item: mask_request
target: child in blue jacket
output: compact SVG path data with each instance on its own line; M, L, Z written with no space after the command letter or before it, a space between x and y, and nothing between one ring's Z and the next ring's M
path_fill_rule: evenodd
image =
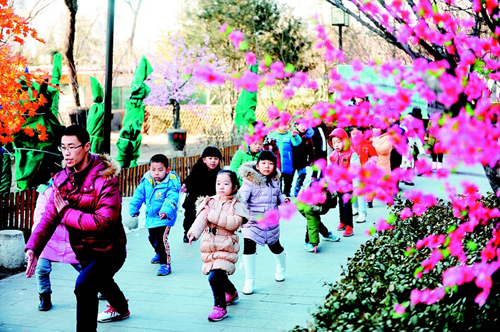
M150 170L144 175L135 191L129 206L129 214L134 217L139 215L139 211L143 203L146 205L146 226L149 231L149 240L156 253L151 262L153 264L161 264L157 274L159 276L164 276L171 273L170 254L170 249L168 243L168 236L170 229L175 223L177 216L179 193L181 188L179 178L176 173L168 168L168 160L166 156L162 154L157 154L152 157L149 162Z
M302 141L301 137L296 130L288 131L288 125L280 125L277 130L268 134L269 139L275 139L278 147L281 158L281 171L282 191L285 196L289 197L293 180L293 153L292 148L300 145Z

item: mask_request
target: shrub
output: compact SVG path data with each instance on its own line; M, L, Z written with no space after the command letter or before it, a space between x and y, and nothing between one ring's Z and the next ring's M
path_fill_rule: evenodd
M500 293L498 272L493 275L493 286L487 302L481 307L473 301L480 290L472 283L456 287L446 294L445 298L433 305L419 304L413 306L409 304L411 289L431 289L442 285L442 274L447 268L461 264L455 257L449 256L437 264L435 268L417 280L414 275L423 260L429 257L430 249L426 248L416 251L411 254L406 253L409 246L414 246L417 241L431 234L446 234L450 228L465 222L453 216L451 204L441 200L420 217L416 216L401 221L399 214L404 207L411 207L413 203L409 200L403 201L399 200L390 210L396 217L395 228L378 234L361 246L342 273L342 279L332 285L324 302L312 315L314 320L306 328L297 326L293 331L460 331L496 330L500 320ZM464 249L467 256L467 265L481 260L480 252L485 246L498 219L493 219L488 225L476 227L473 233L467 235L464 240ZM484 205L491 208L498 205L497 199L493 194L482 199ZM405 303L407 307L404 315L397 315L394 310L397 303Z

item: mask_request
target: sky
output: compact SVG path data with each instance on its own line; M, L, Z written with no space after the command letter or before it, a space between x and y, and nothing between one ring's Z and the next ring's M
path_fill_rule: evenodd
M143 0L140 10L137 24L135 41L138 46L143 46L148 47L154 44L163 31L168 31L175 30L182 8L183 0ZM58 24L61 20L55 19L58 17L66 17L67 11L63 0L53 0L53 3L41 14L34 20L32 24L43 38L47 38L47 34L51 33L54 34L54 30L53 26ZM106 27L106 16L108 4L108 0L78 0L78 9L77 20L83 16L91 20L97 19L96 26L105 33ZM126 40L130 35L130 26L133 16L132 12L124 0L115 0L115 40ZM280 2L285 3L292 8L295 15L306 18L310 17L319 11L328 11L330 7L325 1L319 0L277 0ZM20 8L31 8L34 4L43 0L15 0ZM135 7L138 0L131 0ZM62 33L65 32L63 28L56 30ZM45 0L47 2L52 0Z

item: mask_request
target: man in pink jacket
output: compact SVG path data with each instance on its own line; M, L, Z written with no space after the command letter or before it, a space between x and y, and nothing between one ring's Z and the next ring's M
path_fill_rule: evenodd
M77 125L67 127L62 135L60 148L66 165L65 169L55 175L53 187L54 191L50 198L40 224L32 234L25 248L28 262L26 276L30 277L34 274L38 258L58 225L63 224L68 230L70 243L83 269L76 280L75 289L77 304L76 313L77 331L96 331L98 322L107 322L125 319L130 316L127 300L113 278L125 261L126 253L126 238L121 219L121 199L118 187L119 166L104 156L90 155L89 133L82 127ZM110 304L110 309L98 315L98 292L101 292Z

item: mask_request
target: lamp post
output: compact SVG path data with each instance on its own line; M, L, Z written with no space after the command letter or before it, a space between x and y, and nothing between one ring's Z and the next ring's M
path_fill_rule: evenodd
M341 9L336 7L332 7L331 10L331 22L332 26L338 26L339 30L339 38L338 42L339 46L339 50L343 50L342 43L342 27L348 27L349 25L349 16L346 12Z
M110 142L111 136L112 104L112 86L113 64L113 45L114 23L114 18L115 0L108 0L107 25L106 57L105 87L104 102L104 136L102 148L103 152L109 154L111 150Z

